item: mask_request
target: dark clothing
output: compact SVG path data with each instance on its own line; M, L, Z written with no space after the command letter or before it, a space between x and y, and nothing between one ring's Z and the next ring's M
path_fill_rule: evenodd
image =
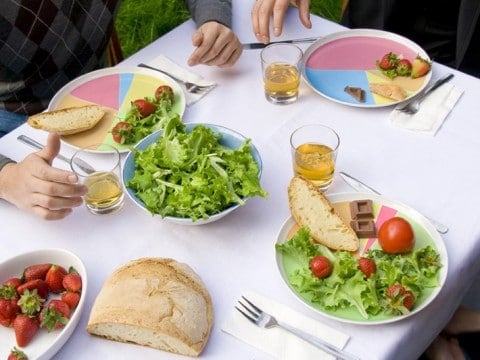
M368 28L381 29L400 34L419 44L431 57L435 61L471 74L480 77L480 31L479 27L480 1L476 0L404 0L400 1L390 0L350 0L342 19L342 24L351 28Z

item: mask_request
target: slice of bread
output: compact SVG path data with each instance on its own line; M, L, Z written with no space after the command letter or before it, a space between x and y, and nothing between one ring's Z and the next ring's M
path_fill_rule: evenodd
M406 94L404 90L399 86L394 84L384 83L369 83L369 89L371 92L396 101L404 100L406 98Z
M104 109L98 105L87 105L85 106L68 108L47 112L38 113L29 117L27 121L30 126L50 132L55 132L61 135L69 135L85 131L92 128L102 119L105 114Z
M210 334L213 323L213 311L211 299L200 277L187 265L168 258L142 258L133 261L117 269L105 282L93 305L87 325L87 331L91 334L117 341L134 343L188 356L198 356L205 346Z
M310 234L314 241L324 245L332 249L337 250L357 251L359 246L359 241L357 236L351 227L346 223L342 219L336 212L330 202L314 184L301 176L295 176L291 181L288 190L288 195L291 214L300 227L309 227Z

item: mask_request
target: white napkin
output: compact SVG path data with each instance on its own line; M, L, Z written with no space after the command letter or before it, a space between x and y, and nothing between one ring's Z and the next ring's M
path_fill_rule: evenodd
M182 67L177 64L164 55L160 55L146 64L153 67L158 68L182 80L187 81L193 82L199 85L205 86L214 85L210 90L206 91L201 94L196 94L188 92L184 84L178 83L184 92L186 99L186 105L189 106L196 102L208 93L217 85L215 82L206 80L201 76Z
M298 360L321 359L334 359L335 357L327 353L279 327L264 329L253 324L234 308L231 315L222 326L222 330L259 349L269 354L278 359L294 359ZM299 313L279 303L273 301L253 292L248 292L243 295L258 307L274 316L279 320L324 340L342 349L349 340L349 336Z
M421 102L419 111L415 114L411 115L397 110L393 110L389 118L392 123L396 125L410 130L424 133L429 135L434 136L437 132L452 109L463 93L463 91L454 85L446 83L441 86L430 94ZM400 103L399 107L403 105Z

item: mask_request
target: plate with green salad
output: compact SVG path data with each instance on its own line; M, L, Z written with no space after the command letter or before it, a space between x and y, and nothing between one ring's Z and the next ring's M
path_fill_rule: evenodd
M399 202L380 195L364 193L338 193L327 196L335 210L347 221L345 209L349 208L350 201L371 200L373 209L373 220L377 229L387 220L393 217L401 217L409 222L414 232L415 244L412 251L402 254L387 254L381 248L376 237L359 239L359 250L355 253L338 250L332 250L311 240L309 229L305 227L299 228L292 216L285 221L277 237L275 248L276 263L282 279L297 299L311 309L329 318L344 322L367 325L385 324L402 320L417 313L430 304L442 289L448 270L448 257L443 240L432 224L419 212ZM322 278L315 276L310 268L310 261L317 256L323 256L329 259L332 265L332 271L329 276ZM367 277L359 268L359 258L370 258L376 263L376 272ZM406 308L404 290L413 296L413 304ZM400 286L402 291L393 299L392 292Z

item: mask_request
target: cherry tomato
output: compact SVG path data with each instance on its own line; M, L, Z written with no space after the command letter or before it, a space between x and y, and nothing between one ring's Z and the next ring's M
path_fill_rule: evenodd
M163 98L165 97L166 98L172 102L173 102L174 96L173 90L170 86L166 85L162 85L158 87L155 92L155 97L157 101L159 101Z
M327 257L321 255L317 255L311 259L309 267L315 277L322 278L328 277L331 273L333 269L332 265L330 261Z
M153 113L156 109L157 105L148 101L144 99L138 99L133 101L133 106L137 107L139 111L142 118L146 117Z
M117 123L112 130L112 136L115 142L122 144L123 144L128 142L130 137L133 136L133 130L132 126L128 123L123 121Z
M408 221L399 217L393 217L382 224L378 233L378 240L380 245L384 252L392 254L405 253L409 252L413 249L415 242L413 229Z

